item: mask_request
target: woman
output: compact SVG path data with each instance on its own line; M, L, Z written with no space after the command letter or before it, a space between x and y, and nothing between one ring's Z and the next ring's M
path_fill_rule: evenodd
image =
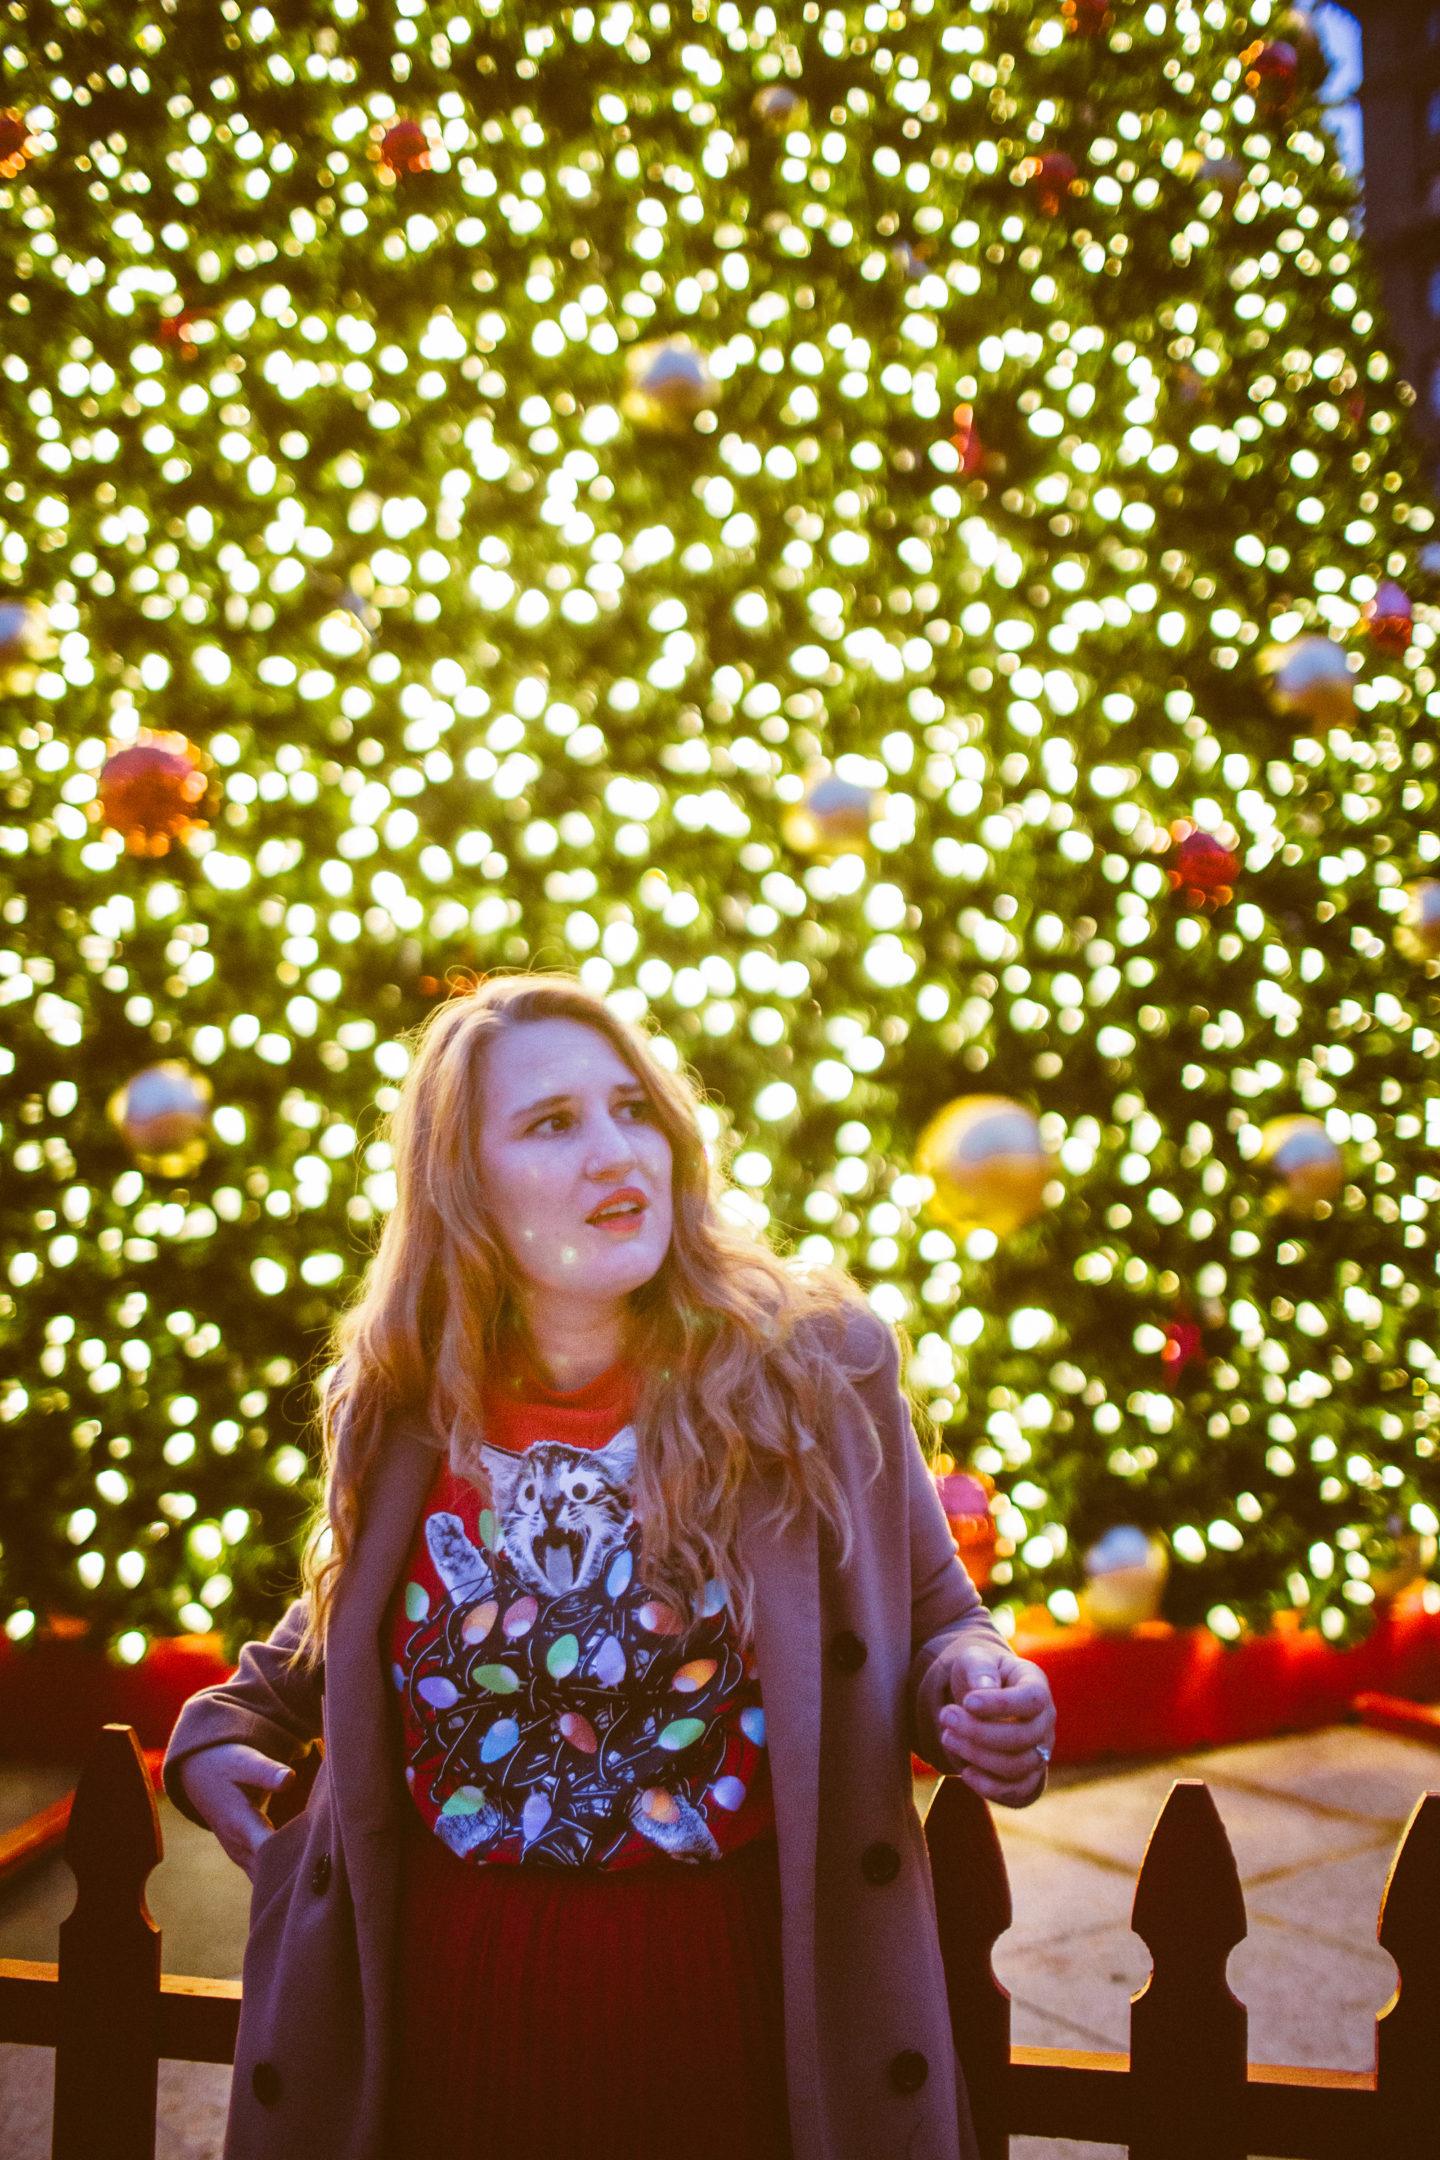
M192 1819L207 1822L254 1883L225 2160L477 2160L496 2151L620 2160L653 2150L698 2160L974 2160L973 2133L951 2040L923 1832L912 1802L911 1748L997 1802L1023 1807L1043 1789L1055 1718L1044 1675L1008 1650L958 1560L901 1391L898 1341L840 1269L801 1271L729 1221L705 1143L701 1094L600 999L561 972L490 977L423 1023L390 1125L397 1195L357 1300L338 1321L325 1410L326 1497L303 1556L303 1591L267 1642L246 1644L235 1676L185 1704L165 1758L166 1791ZM282 1791L316 1736L324 1758L305 1807L272 1831L251 1796Z

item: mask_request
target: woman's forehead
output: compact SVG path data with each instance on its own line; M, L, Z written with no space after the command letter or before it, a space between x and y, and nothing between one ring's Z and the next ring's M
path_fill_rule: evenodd
M585 1024L562 1019L547 1019L522 1024L505 1032L492 1045L487 1076L501 1113L552 1094L585 1092L600 1088L638 1085L636 1074L607 1039Z

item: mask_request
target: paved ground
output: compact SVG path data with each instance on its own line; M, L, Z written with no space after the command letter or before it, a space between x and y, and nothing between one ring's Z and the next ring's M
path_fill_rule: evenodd
M1013 2037L1018 2044L1126 2049L1129 2001L1148 1973L1148 1953L1127 1927L1134 1879L1155 1815L1177 1777L1201 1776L1210 1784L1244 1883L1251 1931L1229 1961L1231 1986L1248 2005L1251 2060L1364 2070L1373 2068L1373 2019L1394 1990L1395 1967L1374 1939L1379 1900L1398 1835L1422 1791L1440 1788L1440 1750L1354 1725L1153 1763L1057 1772L1049 1793L1029 1811L995 1810L1011 1878L1016 1923L997 1946L996 1969L1013 1998ZM160 1801L166 1859L150 1880L150 1908L163 1929L166 1970L238 1978L250 1887L214 1842ZM221 2066L162 2065L158 2160L219 2160L229 2073ZM48 2051L0 2046L0 2152L9 2160L48 2160L51 2068ZM55 1958L57 1927L71 1903L70 1876L57 1859L0 1894L0 1957ZM71 1782L65 1773L0 1764L0 1827L43 1805ZM1121 2147L1016 2138L1010 2160L1121 2160Z

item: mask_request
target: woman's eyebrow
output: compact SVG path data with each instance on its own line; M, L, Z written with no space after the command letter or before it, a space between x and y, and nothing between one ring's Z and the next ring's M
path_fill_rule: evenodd
M517 1121L538 1111L570 1102L572 1098L569 1093L558 1093L536 1100L513 1114L513 1120ZM612 1091L612 1095L627 1095L644 1096L645 1090L636 1083L618 1084Z

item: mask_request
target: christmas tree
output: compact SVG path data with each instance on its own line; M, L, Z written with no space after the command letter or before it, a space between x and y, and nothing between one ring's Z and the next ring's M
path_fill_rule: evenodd
M68 1615L135 1660L157 1633L263 1630L293 1589L296 1529L313 1488L317 1354L391 1200L384 1121L425 1011L490 968L572 966L703 1078L726 1205L785 1252L844 1262L913 1352L905 1369L926 1441L995 1485L997 1610L1076 1617L1089 1542L1131 1524L1173 1553L1165 1614L1231 1638L1286 1611L1339 1640L1360 1632L1435 1531L1434 1144L1440 1129L1434 627L1420 560L1431 523L1319 87L1324 62L1303 18L1155 0L973 5L483 4L15 1L4 26L0 727L3 780L3 1608L12 1640Z

